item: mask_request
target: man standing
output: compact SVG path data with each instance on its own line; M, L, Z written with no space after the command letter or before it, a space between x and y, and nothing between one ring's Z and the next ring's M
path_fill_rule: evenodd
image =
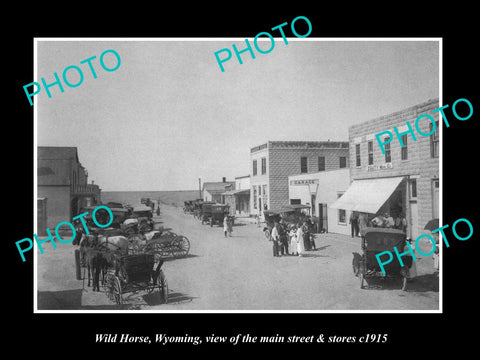
M351 225L351 237L358 236L359 232L358 221L358 214L356 211L352 211L352 212L350 216L349 222Z
M278 257L279 255L278 246L279 238L279 234L278 229L279 225L278 222L275 222L271 232L271 240L273 244L273 255L274 257Z

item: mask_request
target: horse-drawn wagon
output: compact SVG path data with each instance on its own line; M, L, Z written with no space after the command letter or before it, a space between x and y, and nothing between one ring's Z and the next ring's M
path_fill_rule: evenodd
M156 261L153 254L144 253L140 254L124 255L118 258L116 262L116 266L109 268L105 276L103 287L108 298L120 305L123 304L123 294L141 291L145 291L149 294L158 289L158 297L159 303L167 303L168 299L168 285L166 277L162 269L163 261Z

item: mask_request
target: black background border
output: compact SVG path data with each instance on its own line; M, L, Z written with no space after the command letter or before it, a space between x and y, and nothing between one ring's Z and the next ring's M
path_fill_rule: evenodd
M475 343L475 333L467 325L474 320L476 301L475 293L478 215L473 209L477 196L474 185L476 123L479 115L478 91L473 90L478 77L478 58L475 53L478 42L474 34L475 22L473 15L474 9L457 3L446 11L440 6L421 9L416 5L404 4L389 9L363 6L353 8L344 4L343 8L331 9L326 7L293 9L276 5L281 10L262 12L255 7L239 4L225 4L212 8L172 10L154 4L155 11L139 5L127 11L114 5L106 9L86 5L75 9L29 7L15 13L14 26L4 27L6 49L3 58L7 79L3 144L6 163L4 170L4 192L9 196L4 205L5 229L4 259L11 265L4 269L3 316L13 316L7 325L7 344L17 351L28 343L34 351L57 353L56 346L78 346L83 350L106 350L110 352L122 352L128 348L137 351L152 351L157 354L187 352L210 354L232 350L239 352L264 349L282 352L292 349L306 351L352 350L381 355L403 350L431 355L461 344L463 352ZM21 263L14 241L33 235L33 112L23 92L23 85L33 82L33 37L250 37L301 15L308 17L313 26L312 37L443 37L443 104L451 104L459 98L468 98L474 106L474 116L467 121L450 120L451 127L443 130L443 224L452 224L457 218L468 218L476 229L472 238L464 242L453 240L450 248L444 249L443 314L162 314L33 314L33 258L27 256L27 262ZM172 345L168 347L157 345L95 344L95 333L129 333L133 335L151 335L155 333L228 336L240 333L255 336L326 334L331 335L358 336L369 333L389 334L387 344L282 344L200 345Z

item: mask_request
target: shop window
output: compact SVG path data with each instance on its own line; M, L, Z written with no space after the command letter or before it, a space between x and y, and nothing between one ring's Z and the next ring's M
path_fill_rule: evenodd
M391 161L391 148L390 143L386 143L388 144L384 144L385 156L385 161L386 163L390 163ZM387 141L391 138L388 136L386 136L384 140L385 141Z
M368 165L373 165L373 141L368 141Z
M340 164L339 165L340 168L346 168L346 157L340 157L339 160Z
M301 167L300 172L303 173L307 173L308 171L307 161L307 157L301 157L300 162L301 162L300 167Z
M360 144L356 144L355 148L356 156L356 166L359 167L361 166L361 159L360 148Z
M318 171L325 171L325 158L324 156L320 156L319 158L318 156Z
M430 139L431 157L434 158L439 157L439 121L435 122L436 126L436 128L432 135L431 134ZM431 131L433 126L431 122L430 125L430 133Z
M256 176L257 174L257 160L253 160L253 176Z
M341 224L346 224L346 210L342 209L338 209L338 223ZM337 198L340 198L343 194L344 193L337 193Z
M408 150L407 135L402 135L401 139L403 144L403 145L401 148L401 160L408 160Z
M261 159L261 173L262 175L266 174L266 158L264 157L262 158Z

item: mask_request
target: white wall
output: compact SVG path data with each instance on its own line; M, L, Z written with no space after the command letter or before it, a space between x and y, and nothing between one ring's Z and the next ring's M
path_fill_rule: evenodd
M327 204L328 228L328 232L349 235L351 234L350 225L347 223L350 216L350 211L346 211L346 222L342 224L338 222L338 216L339 210L330 207L337 199L339 193L344 193L348 188L350 184L349 168L344 169L334 170L299 175L289 176L289 199L300 199L302 204L307 204L311 205L311 193L316 193L315 208L315 215L319 216L319 203ZM307 185L292 185L291 180L314 180L318 182L318 186L313 184Z

